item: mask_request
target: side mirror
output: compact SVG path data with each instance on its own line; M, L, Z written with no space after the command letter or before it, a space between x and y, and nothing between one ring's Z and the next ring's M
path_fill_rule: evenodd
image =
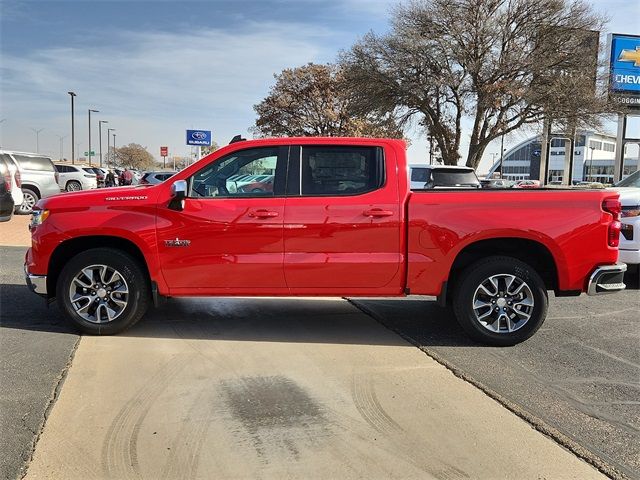
M171 196L172 198L168 206L171 209L178 211L182 211L184 208L184 200L187 196L187 192L188 186L187 181L183 180L176 180L171 187Z

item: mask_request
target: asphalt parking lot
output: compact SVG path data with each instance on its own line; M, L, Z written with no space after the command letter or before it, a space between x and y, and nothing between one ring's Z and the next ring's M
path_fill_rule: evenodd
M309 304L286 300L175 300L151 314L125 336L105 338L85 337L84 358L73 358L79 338L62 319L55 305L48 309L24 288L21 270L24 247L1 247L0 301L2 396L1 477L20 478L31 455L45 417L62 392L87 405L72 405L63 401L40 438L31 474L40 479L55 463L64 464L81 455L92 459L95 452L79 452L67 447L70 458L59 458L60 451L46 451L64 430L61 419L78 417L87 431L77 433L81 440L104 437L104 446L96 445L97 460L74 471L68 478L122 478L139 476L141 471L155 473L144 478L176 478L185 472L195 479L199 463L219 473L262 471L276 475L301 476L301 472L269 464L285 454L300 461L310 450L322 452L318 459L333 462L339 452L353 449L355 457L345 462L352 477L362 473L365 464L371 477L400 475L427 478L482 478L477 464L450 454L470 437L485 458L487 449L497 451L495 459L507 454L524 479L533 471L544 472L544 443L532 446L517 421L512 435L489 429L491 444L474 433L474 422L511 422L502 409L486 410L482 396L451 400L452 417L446 416L448 389L440 392L425 380L442 374L426 356L404 342L402 336L465 379L481 388L527 421L614 477L640 478L639 392L640 360L638 317L640 298L637 283L629 290L613 297L552 299L549 320L532 339L514 348L482 348L467 341L447 311L426 300L358 300L352 302L387 328L376 327L344 302L319 300ZM211 411L201 406L215 398L207 388L191 390L213 372L222 379L230 368L242 381L227 379L221 383L225 398L217 422L234 425L212 437L202 429L186 429L184 423L212 425ZM240 442L238 452L251 451L257 458L242 456L234 461L246 470L224 467L204 445L224 451L220 441L227 433ZM344 415L347 400L340 395L343 386L331 376L346 366L368 373L345 390L355 399L353 412ZM279 435L286 419L266 407L263 400L295 412L304 429L295 428L293 437ZM178 359L177 366L150 362L163 373L136 367L131 351L139 351L148 359ZM174 452L161 461L134 448L145 437L156 448ZM563 471L547 472L547 478L581 478L580 463ZM260 415L278 423L268 436L251 426ZM338 429L340 441L328 455L313 439L334 437ZM176 412L166 409L167 395L183 398L188 410ZM105 409L103 417L86 406L115 399L115 410ZM427 460L411 453L428 445L440 460ZM262 372L256 377L241 376L244 367L254 362ZM401 437L411 437L402 455L391 446ZM111 370L99 368L99 354L113 359ZM419 419L411 412L426 405L434 411ZM76 376L61 384L72 359ZM323 392L317 392L308 377L320 377ZM453 422L461 436L447 432L447 424ZM518 455L525 449L529 462L519 464ZM322 357L325 371L317 371L316 356ZM122 392L116 384L121 371L124 376ZM166 441L170 433L186 442ZM325 422L339 411L339 421ZM268 373L287 371L289 376ZM385 462L401 465L390 469ZM319 404L309 398L324 398ZM338 474L348 470L326 470Z
M640 478L640 293L637 276L630 276L625 280L629 289L614 296L563 298L551 298L548 318L542 328L528 341L510 348L495 348L476 345L467 339L456 323L451 321L451 313L429 301L416 299L394 300L352 300L356 305L464 378L478 386L512 410L577 453L582 453L595 461L612 476L624 475L630 478Z

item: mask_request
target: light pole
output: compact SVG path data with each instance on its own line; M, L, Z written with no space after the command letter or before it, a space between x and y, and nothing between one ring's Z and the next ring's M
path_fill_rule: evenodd
M501 143L500 162L500 179L504 178L503 174L504 162L504 150L505 152L504 145L504 135L505 134L501 135Z
M99 120L99 139L100 159L100 168L102 168L103 159L102 152L101 133L102 133L101 126L104 123L108 123L108 121L101 120L100 122Z
M54 135L59 138L60 142L60 161L63 161L63 139L67 137L65 134L65 136L61 136L56 134Z
M92 109L88 109L88 156L89 168L91 165L91 158L92 154L91 149L91 113L97 113L100 111Z
M115 168L116 152L116 135L114 132L113 137L113 148L114 156L113 160L114 166Z
M32 131L36 133L36 153L39 153L39 133L44 130L44 128L38 129L31 128Z
M74 97L77 95L72 91L67 92L69 93L71 100L71 151L72 155L71 156L72 164L76 163L75 162L75 152L74 148L75 144L75 139L74 116Z
M109 160L110 154L109 156L110 144L110 132L115 131L115 129L113 128L108 128L107 131L107 168L109 165ZM112 167L113 165L113 156L112 157ZM115 152L112 154L115 155Z
M592 169L593 153L595 149L595 147L594 146L590 146L591 154L589 165L588 173L587 178L588 181L593 181L592 178Z

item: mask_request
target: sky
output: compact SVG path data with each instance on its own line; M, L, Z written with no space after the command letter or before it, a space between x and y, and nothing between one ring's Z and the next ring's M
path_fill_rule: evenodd
M341 50L345 50L370 30L381 34L389 29L390 13L397 2L386 0L221 0L199 1L141 0L128 1L110 0L38 1L0 0L0 147L35 152L37 139L40 152L58 159L62 137L63 156L69 159L71 147L70 91L75 91L76 152L84 153L88 146L88 108L100 111L92 115L92 150L99 151L98 121L103 120L102 148L106 152L106 128L115 128L117 146L133 142L142 144L159 159L159 146L168 145L170 155L189 155L192 151L185 144L185 129L213 130L213 140L222 146L238 133L250 139L249 128L256 122L253 106L264 98L274 82L273 75L284 69L311 63L333 62ZM598 0L591 2L596 10L609 17L608 32L640 34L640 1ZM424 163L428 146L421 132L411 129L409 155L410 163ZM530 131L509 135L504 146L515 145L531 135ZM487 170L492 153L500 152L498 143L488 148L480 170Z

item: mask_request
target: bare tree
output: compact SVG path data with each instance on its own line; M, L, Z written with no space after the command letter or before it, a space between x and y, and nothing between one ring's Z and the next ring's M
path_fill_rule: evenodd
M402 138L402 131L392 115L372 112L357 114L350 108L351 102L344 86L341 69L335 65L320 65L310 63L301 67L283 70L280 74L275 75L276 83L271 89L267 97L254 107L258 116L253 132L259 136L353 136Z
M147 151L144 147L138 144L132 143L116 149L116 165L124 167L133 168L141 170L150 169L155 166L156 162L152 154Z
M353 99L353 109L358 112L376 112L379 116L400 110L402 122L415 118L439 148L445 164L457 164L460 157L463 119L469 119L472 126L466 165L476 168L487 146L492 140L526 125L540 123L546 115L566 123L570 128L597 123L595 115L607 110L606 99L595 94L597 63L598 33L603 23L587 4L580 0L415 0L394 10L392 31L386 35L368 34L341 56L341 65Z

